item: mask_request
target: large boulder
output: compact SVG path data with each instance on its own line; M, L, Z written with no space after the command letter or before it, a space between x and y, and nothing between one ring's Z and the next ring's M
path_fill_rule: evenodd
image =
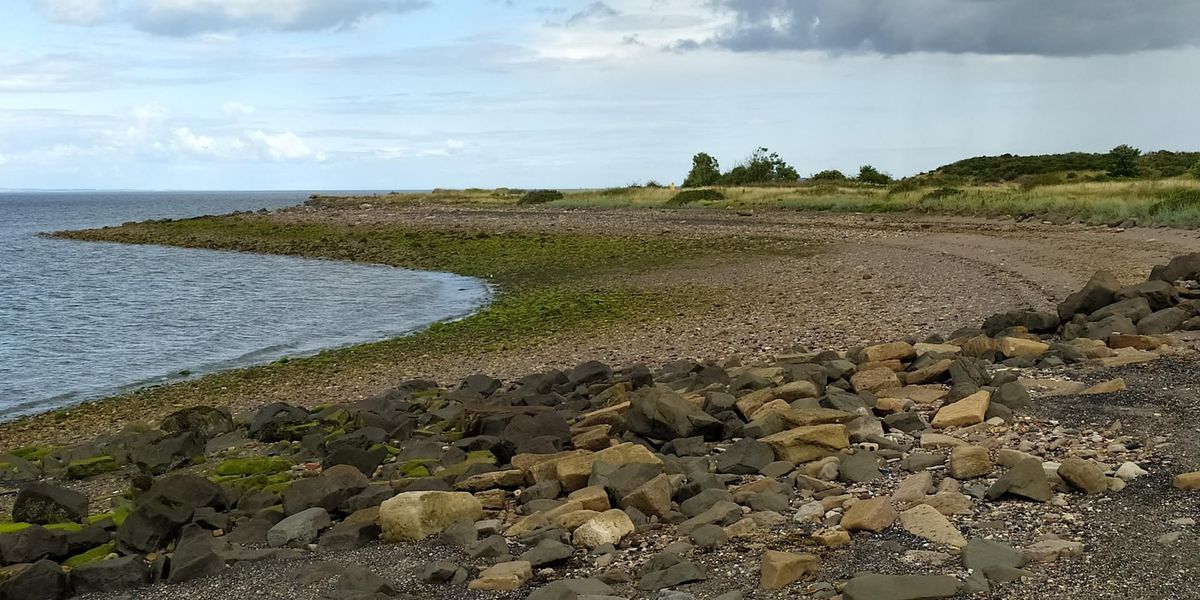
M1121 301L1140 298L1146 300L1152 310L1156 311L1172 307L1180 303L1180 294L1173 284L1165 281L1152 280L1147 282L1119 290L1116 294L1117 301Z
M1123 288L1115 275L1107 271L1098 271L1081 290L1071 295L1058 305L1057 310L1060 321L1065 322L1069 321L1077 314L1089 314L1116 301L1116 293Z
M33 525L10 534L0 535L0 565L31 563L43 559L62 559L68 552L68 544L65 536L58 532L48 530L38 525Z
M217 574L224 570L225 561L216 551L211 533L194 524L186 526L181 534L170 562L169 582L175 584Z
M1152 270L1150 276L1151 280L1161 281L1172 283L1177 281L1194 280L1200 279L1200 252L1178 256L1174 258L1166 265L1155 266Z
M369 484L368 478L356 467L349 465L337 465L323 471L320 476L296 481L289 486L283 495L284 511L286 515L292 515L311 508L318 507L334 512L343 502L365 490Z
M1019 309L989 316L983 323L983 330L989 337L995 337L1003 331L1015 327L1023 327L1031 333L1052 333L1057 329L1060 323L1059 317L1056 313L1031 309Z
M1137 333L1141 335L1160 335L1181 329L1184 322L1193 316L1192 314L1182 308L1174 307L1158 311L1140 320L1137 325Z
M67 597L69 592L66 576L58 564L48 560L39 560L21 570L9 579L0 583L0 598L7 600L59 600Z
M34 482L23 487L18 494L12 509L13 521L45 525L57 523L78 522L88 515L88 497L80 493L43 482Z
M1147 299L1143 297L1132 297L1116 302L1091 313L1089 321L1098 321L1115 316L1124 317L1135 323L1149 315L1154 311Z
M150 574L149 569L142 557L138 555L131 555L112 559L96 561L72 569L69 576L72 587L77 594L112 592L143 586L149 583Z
M267 533L267 543L273 547L282 547L287 546L304 547L316 541L321 531L331 526L332 522L328 513L324 508L314 507L289 516L273 526Z
M611 509L593 517L575 529L572 535L573 544L580 547L593 548L607 544L616 544L625 536L634 532L635 527L632 521L624 511L617 509Z
M184 409L171 414L161 422L160 429L169 434L176 435L188 432L195 432L201 439L209 440L219 435L230 432L235 428L232 418L225 412L208 406L198 406Z
M639 435L659 440L669 440L699 436L714 442L720 438L724 426L722 422L707 414L698 406L671 392L664 392L655 388L645 388L636 392L624 417L627 429Z
M382 531L382 539L386 542L417 541L444 531L457 522L464 519L477 520L483 515L483 507L479 500L469 493L461 492L420 491L402 493L382 503L380 507L379 520Z
M744 438L733 444L724 452L716 457L716 472L728 474L745 475L758 473L762 468L775 460L775 454L771 446L751 438Z
M799 464L826 457L849 447L849 439L846 426L839 424L815 425L814 426L798 427L765 437L759 440L772 448L778 460L784 460Z

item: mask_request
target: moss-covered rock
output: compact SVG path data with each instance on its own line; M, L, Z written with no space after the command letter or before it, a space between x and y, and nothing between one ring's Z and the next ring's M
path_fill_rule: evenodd
M119 470L121 466L116 459L108 455L103 455L75 461L67 464L67 476L72 479L82 479Z
M52 446L28 446L12 450L9 454L30 462L38 462L47 455L60 449L60 447Z
M9 522L7 523L0 523L0 535L15 533L25 529L31 526L31 524L25 523L17 523Z
M72 557L63 562L62 566L73 569L84 565L103 560L116 551L116 545L114 541L97 547Z
M245 458L234 458L223 461L216 467L216 475L225 476L271 475L287 471L292 467L292 463L285 459L277 457L247 457Z
M76 532L81 531L84 529L83 525L76 523L54 523L52 524L44 525L44 528L51 531L70 532Z

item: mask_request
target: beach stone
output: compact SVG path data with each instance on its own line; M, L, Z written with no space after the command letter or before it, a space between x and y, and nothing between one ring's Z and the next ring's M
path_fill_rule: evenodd
M1011 358L1021 358L1034 359L1039 358L1045 354L1050 348L1049 344L1038 341L1023 338L1009 337L1003 337L998 340L999 350L1005 356Z
M1200 490L1200 471L1196 472L1184 473L1175 476L1173 484L1178 489L1188 491Z
M1057 472L1060 477L1073 487L1088 494L1099 494L1108 490L1109 486L1104 469L1094 461L1071 457L1061 461Z
M350 498L360 493L369 486L369 479L358 468L348 465L338 465L324 470L320 476L294 481L283 493L283 503L285 515L292 515L311 508L319 507L329 511L334 511Z
M565 579L554 581L536 589L528 595L527 600L606 600L617 593L614 589L598 579L587 578L583 579Z
M895 372L885 367L876 367L856 372L849 380L855 393L868 392L876 393L902 387L900 380Z
M579 503L582 509L600 512L611 509L608 495L604 487L600 486L590 486L575 491L568 494L567 499Z
M666 515L670 512L672 505L672 489L670 475L660 474L638 487L622 498L621 505L625 508L634 507L647 516L656 516L661 517Z
M472 590L495 591L515 591L533 577L532 566L528 561L513 561L494 565L480 572L477 578L468 583L468 588Z
M153 498L140 504L126 519L117 532L117 547L123 554L146 553L154 552L164 547L173 539L183 525L191 521L195 510L190 506L178 504L168 498Z
M634 532L635 527L631 519L625 512L618 509L613 509L599 514L579 526L572 534L572 542L575 546L594 548L606 544L616 544L627 535Z
M0 598L7 600L59 600L67 597L69 588L66 576L59 565L49 560L38 560L21 570L5 581L0 582Z
M225 567L225 561L216 553L211 533L193 524L185 527L171 557L169 583L176 584L220 573Z
M742 507L732 502L718 501L699 514L679 524L676 529L677 535L688 535L693 531L701 526L709 524L716 524L723 525L730 524L742 517Z
M845 425L835 424L820 425L799 427L765 437L759 441L771 446L778 460L784 460L799 464L833 455L837 451L849 448L849 436Z
M14 522L44 525L59 523L78 522L88 515L88 497L82 494L68 489L42 482L33 482L22 487L15 500L11 513Z
M1020 460L1001 476L985 493L985 497L991 500L995 500L1007 493L1042 502L1046 502L1051 498L1053 493L1045 472L1040 461L1034 458Z
M708 441L715 441L719 439L724 426L722 422L705 413L700 407L674 393L661 391L656 388L645 388L635 393L629 408L623 416L627 428L637 434L660 440L671 440L699 436Z
M143 586L149 583L150 572L142 557L138 554L88 563L72 569L69 575L70 583L77 594L112 592Z
M930 505L921 504L900 513L899 517L902 527L910 533L934 542L959 547L965 546L967 542L958 529L943 515Z
M689 537L694 545L699 548L710 549L719 547L723 545L728 541L730 537L723 527L713 524L706 524L697 528L690 533Z
M342 522L335 525L320 537L320 547L324 550L349 550L363 547L380 538L381 530L378 521L379 507L372 507L357 511Z
M1155 312L1138 321L1136 332L1141 335L1152 336L1165 334L1181 329L1184 322L1195 315L1180 307L1173 307Z
M1155 311L1164 309L1180 304L1180 294L1173 284L1165 281L1152 280L1141 284L1124 288L1116 292L1115 296L1118 302L1132 300L1143 300Z
M575 549L571 546L554 539L543 539L532 548L519 555L519 560L529 562L534 568L563 562L571 558L574 554Z
M183 409L171 414L162 420L159 429L171 435L177 435L187 432L193 432L201 439L206 441L235 430L235 423L227 412L208 406L197 406Z
M938 410L931 424L936 429L943 429L953 427L963 427L983 423L989 404L990 392L981 390L951 404L945 406Z
M371 598L375 598L379 595L386 597L393 596L397 593L390 583L372 571L362 566L352 565L347 567L339 576L335 589L335 594L342 598L361 598L365 595Z
M1125 481L1129 481L1142 476L1149 475L1149 472L1132 462L1125 462L1116 470L1115 475L1118 478Z
M483 507L479 500L467 492L419 491L402 493L382 503L380 507L379 519L382 531L382 538L384 542L417 541L445 530L458 521L464 519L477 520L483 516Z
M518 469L491 471L470 476L454 484L454 488L460 491L475 492L497 488L515 488L525 484L525 476L523 471Z
M816 573L820 566L820 560L817 556L806 553L800 554L767 550L762 555L760 570L760 588L767 590L774 590L781 589L793 583L806 575Z
M953 577L937 575L894 575L866 574L851 579L843 589L843 600L928 600L953 597L959 592L959 581Z
M630 464L641 464L662 465L662 460L642 445L627 442L596 452L573 453L552 461L540 468L549 470L565 491L574 491L587 486L592 473L594 464L600 462L619 467ZM540 472L539 467L534 467L535 472Z
M1085 285L1083 289L1069 296L1056 307L1061 322L1068 322L1077 314L1089 314L1117 301L1116 293L1123 288L1115 275L1107 271L1098 271Z
M841 527L848 531L864 531L879 532L891 526L897 518L897 514L892 505L890 496L881 496L857 502L848 509L841 520Z
M979 446L962 446L952 449L950 454L947 467L947 473L952 477L959 480L970 479L984 476L990 473L993 465L987 449Z
M878 457L874 452L860 450L848 456L843 455L840 462L838 479L842 481L860 483L871 481L881 478L882 474L879 468Z
M983 538L976 538L969 541L962 551L962 560L964 568L981 573L989 579L995 579L997 574L1002 574L1005 570L1018 569L1024 565L1026 560L1020 551L1005 543Z
M1177 256L1171 259L1168 264L1155 266L1151 271L1150 280L1161 281L1172 283L1183 280L1193 280L1200 279L1200 252Z
M1064 540L1044 540L1035 543L1023 549L1022 553L1025 558L1031 561L1045 563L1051 563L1062 557L1078 556L1083 553L1084 545L1079 542Z
M1031 399L1029 394L1025 387L1019 382L1008 382L998 386L989 399L989 403L999 404L1007 407L1013 410L1019 410L1031 407Z
M909 360L917 357L917 351L912 345L905 342L894 342L865 347L860 354L862 362L879 362L893 360Z
M775 454L770 445L751 438L743 438L733 444L724 452L717 456L716 462L717 472L722 473L741 475L746 475L757 473L775 460Z
M287 517L272 527L267 533L267 543L273 547L296 546L306 546L316 541L320 532L332 525L329 513L324 509L319 507L315 507Z
M1115 393L1126 390L1126 382L1122 377L1099 383L1083 390L1078 393L1080 395L1094 395Z
M701 581L707 578L706 570L702 567L684 559L675 554L663 552L654 556L642 566L641 577L637 585L638 589L647 591L673 587L692 582Z
M933 478L931 472L924 471L907 476L898 484L892 496L892 502L899 507L906 507L922 501L933 488Z
M449 561L435 561L426 564L421 567L418 573L418 579L423 582L428 583L444 583L449 582L460 583L466 580L467 576L466 570L461 567L456 563Z

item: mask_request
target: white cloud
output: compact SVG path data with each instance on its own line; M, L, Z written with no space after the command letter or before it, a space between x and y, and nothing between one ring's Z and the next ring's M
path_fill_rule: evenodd
M87 26L99 24L109 18L115 5L115 0L35 0L38 6L48 19L56 22L73 25Z
M274 134L269 134L261 130L257 130L247 134L247 139L274 160L307 160L312 159L320 161L325 160L325 156L312 150L303 139L290 131Z
M465 142L460 140L451 138L446 140L440 147L431 148L420 151L418 155L422 157L447 156L461 152L466 146Z
M181 127L174 130L174 139L176 146L188 151L200 154L210 154L217 150L217 143L214 138L204 135L196 135L188 127Z
M256 107L239 101L230 101L223 104L221 110L225 117L232 120L251 115L256 112Z

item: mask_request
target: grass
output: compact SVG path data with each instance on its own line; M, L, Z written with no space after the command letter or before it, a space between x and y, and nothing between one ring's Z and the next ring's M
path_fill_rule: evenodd
M459 273L489 280L496 292L490 305L465 319L437 324L411 336L326 351L319 354L215 374L163 387L148 388L108 401L136 400L134 406L237 405L236 399L274 393L295 399L345 401L345 383L369 381L380 373L394 372L394 366L405 358L501 352L577 335L587 335L611 325L646 322L710 304L720 293L713 284L628 284L635 275L642 281L655 281L644 275L679 266L749 260L760 256L812 254L814 247L797 240L766 238L722 238L675 236L600 235L569 232L519 233L420 229L391 225L280 222L265 215L237 215L127 224L117 227L54 234L69 239L206 248L345 260ZM101 401L97 409L114 403Z
M1103 225L1135 218L1139 224L1189 228L1200 227L1200 180L1192 178L1066 183L1050 185L1033 185L1018 182L959 186L924 186L901 182L890 187L861 185L853 183L809 183L787 187L719 187L724 199L709 198L687 203L687 207L727 209L783 209L811 211L882 213L906 212L999 218L1004 217L1055 217ZM613 208L629 207L670 208L678 191L670 188L647 188L632 186L623 188L565 191L563 199L545 204L551 207ZM514 196L484 190L440 191L434 194L393 194L379 197L346 199L318 198L309 201L314 205L345 205L349 203L395 204L450 203L489 205L512 205L518 201Z

